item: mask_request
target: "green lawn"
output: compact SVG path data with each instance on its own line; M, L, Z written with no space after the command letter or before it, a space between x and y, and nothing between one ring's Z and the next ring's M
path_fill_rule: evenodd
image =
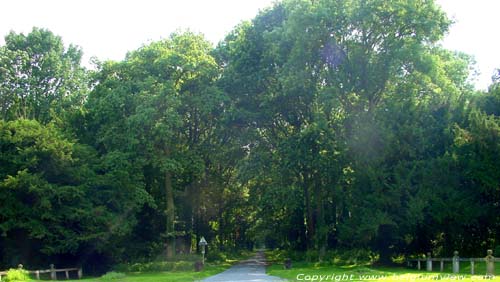
M207 277L214 275L223 271L232 265L226 262L225 264L211 265L207 264L202 272L188 271L159 272L149 273L128 273L122 278L113 279L93 278L86 278L79 280L66 280L64 281L79 282L181 282L185 281L190 282L200 280Z
M446 270L442 273L436 272L428 272L405 268L379 268L364 266L320 266L316 264L300 262L297 262L292 264L292 269L288 270L283 269L283 265L279 264L272 265L268 269L268 274L288 279L290 281L384 281L420 281L424 282L437 281L500 281L500 277L486 280L484 276L478 275L470 276L470 267L466 267L466 264L461 265L462 271L457 275L453 276L451 272ZM476 264L476 273L481 274L485 273L485 267L481 264Z
M255 253L248 251L241 251L243 252L229 254L224 256L223 261L219 261L215 263L206 263L203 271L199 272L194 272L194 264L192 269L186 270L164 271L136 272L131 272L119 273L124 275L124 277L110 279L106 279L103 277L89 277L79 280L66 280L64 281L77 282L185 282L183 281L190 282L200 280L204 278L209 277L224 271L239 261L252 257ZM195 262L182 261L178 263L189 263L189 265Z
M89 277L79 280L66 280L64 281L77 282L185 282L183 281L190 282L200 280L204 278L209 277L224 271L239 261L247 259L253 256L255 252L247 251L240 251L242 252L227 254L220 258L220 261L213 263L206 263L203 271L199 272L194 272L194 264L192 269L185 270L165 271L137 272L125 272L123 277L112 279L106 279L102 277ZM194 262L189 261L189 256L177 263L183 264L187 263L191 266Z
M416 270L403 267L375 267L360 265L321 265L316 263L300 262L293 262L291 270L285 270L282 264L276 263L270 266L267 271L270 275L281 277L287 279L291 282L296 281L315 281L319 282L334 281L418 281L426 282L437 281L462 281L466 282L479 281L496 281L500 282L500 276L493 279L486 280L484 276L481 275L485 273L485 263L475 263L475 271L476 275L470 276L470 263L462 262L460 266L461 272L457 275L451 274L451 264L445 264L445 268L443 273L437 272L429 272ZM214 275L223 271L230 267L236 260L218 264L207 264L204 270L200 272L188 271L157 272L145 273L127 273L123 278L109 279L105 279L101 277L91 278L87 278L80 280L68 280L74 282L171 282L196 281ZM438 263L434 267L439 268Z

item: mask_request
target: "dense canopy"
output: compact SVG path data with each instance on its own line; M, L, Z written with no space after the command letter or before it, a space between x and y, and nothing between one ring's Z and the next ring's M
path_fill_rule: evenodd
M201 235L209 241L209 255L257 246L305 252L310 260L323 260L332 252L355 250L389 264L393 258L428 253L449 256L457 248L463 255L482 256L487 247L500 252L500 85L500 78L494 77L488 91L476 91L469 82L474 59L465 54L444 50L438 44L452 23L434 1L420 0L284 0L261 12L251 21L241 23L215 47L197 33L179 32L130 52L122 62L97 62L95 70L86 70L80 63L82 51L73 45L66 46L60 37L45 29L34 28L30 34L9 33L0 52L0 269L22 264L35 267L50 259L61 265L82 265L99 272L116 263L174 257L182 253L195 252Z

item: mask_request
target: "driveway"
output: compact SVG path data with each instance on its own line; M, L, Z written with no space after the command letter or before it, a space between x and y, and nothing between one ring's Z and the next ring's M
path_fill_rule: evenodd
M258 251L255 257L251 259L243 261L236 265L221 273L205 279L201 282L241 282L239 281L248 282L283 282L288 280L277 277L266 275L266 260L263 251Z

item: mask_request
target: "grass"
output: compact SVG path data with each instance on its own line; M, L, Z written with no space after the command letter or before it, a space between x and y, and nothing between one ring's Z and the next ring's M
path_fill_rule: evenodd
M190 262L189 260L178 262L184 265L189 264L189 270L184 267L179 270L169 271L132 272L119 272L117 273L113 272L103 276L86 278L79 280L66 280L64 281L79 282L184 282L184 281L188 282L197 281L217 274L227 269L237 262L253 255L253 252L242 252L240 253L234 253L224 257L224 261L218 261L214 263L206 263L204 269L199 272L194 272L194 262ZM149 264L142 264L143 266L147 266Z
M124 277L122 277L111 279L107 279L103 277L90 278L86 278L78 280L66 280L64 281L79 282L181 282L185 281L190 282L200 280L207 277L217 274L225 270L231 266L230 262L214 265L206 264L204 270L200 272L190 271L178 271L162 272L140 273L125 273Z
M445 268L445 272L430 272L422 271L400 267L372 267L364 265L347 265L343 266L337 265L321 265L312 263L300 262L296 262L292 264L292 269L285 270L282 264L274 264L268 268L268 274L288 279L290 281L380 281L420 281L424 282L437 281L462 281L466 282L473 281L500 281L500 276L493 279L487 279L481 275L470 276L470 264L467 268L464 262L461 266L461 273L454 275ZM485 268L484 264L476 263L475 273L485 273Z
M161 282L194 281L200 280L207 277L214 275L221 272L225 270L232 265L228 263L213 265L206 264L204 270L199 272L191 271L175 271L163 272L141 273L125 273L125 276L121 278L111 279L106 279L102 277L98 278L87 278L79 280L73 280L71 281L94 282L114 282L112 281L121 282Z
M462 262L460 266L461 273L454 275L451 272L451 264L446 262L444 272L429 272L402 267L373 267L369 265L352 264L348 265L322 264L307 262L292 262L292 269L284 270L281 257L275 256L269 253L268 258L272 261L276 262L267 269L269 275L275 276L287 279L291 282L296 281L314 281L319 282L336 281L393 281L401 282L408 281L415 282L419 281L423 282L440 281L446 282L459 281L469 282L486 281L493 281L500 282L500 277L496 277L492 279L487 279L482 275L470 275L470 263L466 262ZM233 258L222 263L211 264L207 263L204 270L200 272L196 272L192 270L160 272L134 272L115 275L108 275L109 280L105 277L87 278L80 280L65 280L75 282L185 282L197 281L224 271L237 261ZM475 263L475 273L481 274L485 273L485 263ZM434 268L439 270L439 264L435 263ZM240 259L246 258L250 254L244 254ZM423 263L421 267L426 267Z

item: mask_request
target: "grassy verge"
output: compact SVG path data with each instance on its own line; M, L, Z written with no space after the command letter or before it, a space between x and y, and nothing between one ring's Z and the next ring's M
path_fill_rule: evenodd
M174 271L162 272L140 273L125 273L120 277L108 279L104 277L90 278L86 278L79 280L66 280L64 281L79 282L184 282L182 281L190 282L200 280L207 277L217 274L227 269L232 264L228 263L224 263L222 264L213 265L209 264L206 264L204 270L199 272L191 271Z
M400 267L383 268L355 265L348 265L344 266L334 265L321 265L312 263L300 262L294 262L291 269L285 270L282 264L274 264L268 268L268 274L288 279L290 281L315 281L319 282L328 281L420 281L424 282L437 281L462 281L466 282L473 281L500 281L500 277L496 277L492 279L487 279L482 275L470 275L470 265L468 268L464 263L461 273L454 275L446 269L443 273L437 272L428 272ZM485 273L485 267L478 264L475 268L475 273L481 274Z
M161 262L139 263L127 265L122 265L118 268L124 268L108 274L114 275L105 275L102 277L87 278L79 280L65 280L73 282L185 282L197 281L217 274L227 269L239 261L253 256L253 252L242 252L222 255L221 258L211 263L206 263L204 269L199 272L194 272L194 262L188 256L185 260L173 262ZM168 271L156 269L173 269Z

